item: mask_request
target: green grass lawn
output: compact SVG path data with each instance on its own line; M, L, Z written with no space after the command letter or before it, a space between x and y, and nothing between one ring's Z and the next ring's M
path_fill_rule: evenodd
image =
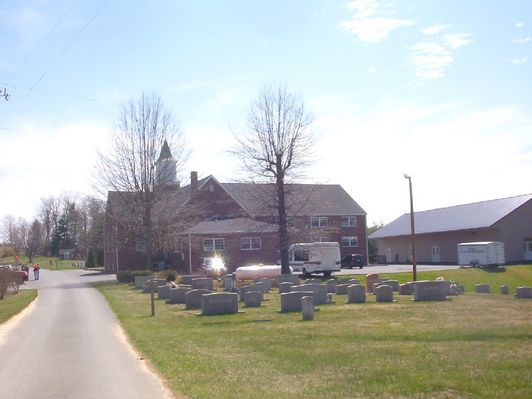
M320 306L314 321L302 322L300 313L281 314L279 297L275 290L267 295L262 307L246 309L241 305L242 314L222 316L198 316L198 311L184 311L182 305L167 305L162 301L156 300L156 317L150 317L149 295L138 292L126 285L106 284L100 286L134 345L160 372L173 390L192 398L385 398L532 398L532 300L519 300L510 295L498 295L498 285L505 284L514 292L516 286L532 285L532 266L508 267L504 273L490 273L477 269L421 273L419 277L433 279L442 275L466 286L466 294L443 302L413 302L409 296L398 297L395 303L376 303L370 294L368 304L347 304L345 295L336 297L336 304ZM476 283L492 283L492 294L473 294L471 287ZM408 281L409 274L387 274L388 277Z
M9 294L4 297L4 299L0 300L0 324L6 321L16 314L23 310L27 306L37 297L37 290L33 289L29 290L19 290L17 294Z
M30 266L30 272L34 263L38 263L41 268L52 270L62 270L79 269L80 267L73 266L76 263L80 264L85 262L78 260L62 260L58 258L52 257L36 256L32 258L32 263L28 265ZM8 257L0 259L0 263L5 264L10 264L15 265L16 262L14 257ZM29 263L29 259L25 256L21 256L19 260L19 265L25 263Z

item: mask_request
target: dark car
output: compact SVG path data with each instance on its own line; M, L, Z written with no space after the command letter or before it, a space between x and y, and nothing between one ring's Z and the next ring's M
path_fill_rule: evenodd
M364 265L364 258L362 255L358 254L347 254L349 255L344 255L341 260L341 267L344 268L348 268L350 269L354 267L358 267L358 268L362 269Z

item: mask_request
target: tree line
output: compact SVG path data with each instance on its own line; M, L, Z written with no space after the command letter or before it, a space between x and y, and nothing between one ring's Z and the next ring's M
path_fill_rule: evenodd
M65 193L57 197L41 198L36 218L30 221L23 218L10 215L5 216L1 223L0 236L4 244L0 253L1 257L26 255L31 263L36 255L45 256L59 257L62 250L75 250L75 258L80 259L86 259L94 265L103 265L103 254L104 242L103 231L105 211L105 202L99 199L89 196L81 196L69 193Z

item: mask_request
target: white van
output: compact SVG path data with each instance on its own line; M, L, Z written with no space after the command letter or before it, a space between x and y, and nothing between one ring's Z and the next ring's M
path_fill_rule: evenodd
M336 242L315 242L313 243L300 243L294 244L289 247L289 263L295 273L302 273L305 278L313 273L323 273L326 277L331 275L332 271L341 271L341 258L339 244Z

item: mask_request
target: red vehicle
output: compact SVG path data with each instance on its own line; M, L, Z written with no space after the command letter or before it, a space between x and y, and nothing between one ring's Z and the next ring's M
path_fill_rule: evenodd
M21 284L29 280L29 276L28 273L22 270L14 270L12 266L10 265L1 265L0 268L8 270L12 272L18 280L19 284Z

